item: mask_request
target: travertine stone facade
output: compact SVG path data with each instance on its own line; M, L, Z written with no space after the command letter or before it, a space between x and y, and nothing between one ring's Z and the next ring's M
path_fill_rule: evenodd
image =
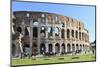
M43 54L47 52L50 53L54 53L58 54L62 53L73 52L79 50L82 52L85 52L89 50L89 34L88 29L87 31L84 27L84 24L82 22L72 18L57 14L44 12L38 12L22 11L17 11L13 13L14 17L12 21L13 22L12 27L13 32L12 33L12 54L19 54L21 51L19 46L15 46L19 44L20 43L16 40L18 40L19 34L23 35L22 39L21 37L21 41L22 45L21 43L23 50L23 52L29 52L30 50L30 54L32 51L33 55L35 53L39 54Z

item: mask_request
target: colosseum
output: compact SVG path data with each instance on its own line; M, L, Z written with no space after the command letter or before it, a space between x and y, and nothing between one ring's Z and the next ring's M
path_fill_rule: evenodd
M88 30L84 27L84 24L76 19L69 17L58 14L45 12L26 11L15 11L14 13L13 11L12 24L12 56L17 57L18 55L19 57L21 53L27 53L25 54L31 53L29 54L44 55L46 53L59 55L62 54L69 54L75 52L80 51L80 53L85 53L89 51L89 34Z

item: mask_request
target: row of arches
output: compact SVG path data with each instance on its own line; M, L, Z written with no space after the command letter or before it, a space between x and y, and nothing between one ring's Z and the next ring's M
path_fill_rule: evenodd
M65 31L66 33L66 37L68 38L72 37L78 39L79 37L79 40L83 40L86 41L84 40L88 41L88 35L87 34L82 32L78 32L77 30L73 30L67 29L66 32L63 28L61 31L61 38L65 38Z
M42 54L46 52L46 49L48 49L48 53L53 52L53 49L55 49L54 53L55 52L56 53L61 53L59 52L65 53L67 48L67 52L69 52L79 50L84 50L86 48L84 44L82 45L83 44L78 45L80 44L74 44L70 45L72 44L67 44L67 47L64 43L60 45L59 43L54 44L56 45L50 44L41 43L40 46L40 54ZM48 48L45 46L48 45Z
M57 43L55 44L49 44L41 43L39 48L38 45L35 43L33 43L32 48L32 54L37 54L39 49L40 51L39 50L40 54L43 54L48 52L49 53L56 53L56 54L69 52L73 52L79 50L85 51L85 49L87 49L86 45L82 44L68 44L70 43L66 44L62 43L62 44ZM29 53L30 51L30 45L28 44L24 44L23 47L24 52ZM12 55L15 55L17 51L17 54L19 52L18 47L19 46L16 47L13 43L12 48L13 48L12 51ZM54 50L55 48L55 52ZM49 47L46 47L47 46ZM66 50L67 50L67 51L66 52Z
M82 32L80 32L73 30L66 29L68 30L66 31L63 29L61 31L61 38L65 38L65 31L66 33L67 31L66 35L67 33L67 38L70 38L70 36L74 37L77 39L78 39L78 36L80 40L87 40L85 36L87 36ZM33 27L33 37L38 37L38 28L37 27ZM45 27L41 27L40 30L40 32L42 36L46 36L45 35L46 30ZM48 27L48 36L53 36L53 30L51 26L49 29ZM60 32L59 28L55 28L55 36L59 36L60 35L59 31ZM26 36L30 34L29 33L28 27L25 27L25 34ZM19 27L18 26L17 31L21 33L22 31L21 27ZM70 34L71 34L72 35L70 35ZM74 34L75 34L75 35L74 36Z

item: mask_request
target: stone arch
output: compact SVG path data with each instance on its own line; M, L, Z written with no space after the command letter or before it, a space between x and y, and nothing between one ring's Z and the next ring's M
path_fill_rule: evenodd
M84 40L84 33L82 31L82 40Z
M48 46L48 51L50 54L53 50L53 46L54 45L50 44Z
M78 31L76 31L76 38L78 38Z
M55 53L59 53L60 51L60 45L61 44L57 43L55 45Z
M72 37L74 37L74 30L72 30L71 33Z
M67 38L70 38L70 31L71 30L67 29Z
M35 55L37 54L37 44L35 43L33 43L32 48L32 54Z
M16 48L15 44L12 44L12 56L15 56L16 52Z
M67 47L67 52L71 52L71 46L68 42Z
M33 27L33 37L38 37L38 28L37 27Z
M38 26L38 24L39 24L37 19L33 19L33 26Z
M25 28L25 35L29 35L29 32L26 26Z
M81 32L79 32L79 38L81 41Z
M61 37L64 38L65 30L63 28L61 31Z
M63 43L61 47L62 47L62 53L65 53L65 44Z
M75 51L75 44L72 44L72 51Z
M53 29L51 25L49 28L48 26L48 34L49 38L51 36L53 36Z
M17 30L20 34L22 32L22 28L21 27L17 27Z
M56 27L55 30L55 36L59 36L60 29L58 28L60 27Z
M42 34L40 35L44 37L45 36L45 32L46 30L44 26L42 26L41 29L40 33Z
M76 50L79 50L79 47L77 43L76 46Z
M82 50L82 44L80 44L80 50Z
M43 43L41 43L40 46L40 54L44 54L46 50L45 44Z
M85 45L83 43L83 50L84 52Z
M29 54L30 56L31 52L30 45L31 44L25 43L23 47L23 50L25 54Z

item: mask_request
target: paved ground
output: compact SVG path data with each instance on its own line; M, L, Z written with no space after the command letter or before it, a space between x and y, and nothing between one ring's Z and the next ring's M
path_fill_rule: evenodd
M95 55L91 54L83 54L83 55L69 56L59 56L45 57L39 57L35 59L30 58L29 60L29 58L19 59L12 59L12 66L19 65L31 65L29 64L33 65L44 64L50 64L59 63L63 63L76 62L90 61L95 61L96 60Z

